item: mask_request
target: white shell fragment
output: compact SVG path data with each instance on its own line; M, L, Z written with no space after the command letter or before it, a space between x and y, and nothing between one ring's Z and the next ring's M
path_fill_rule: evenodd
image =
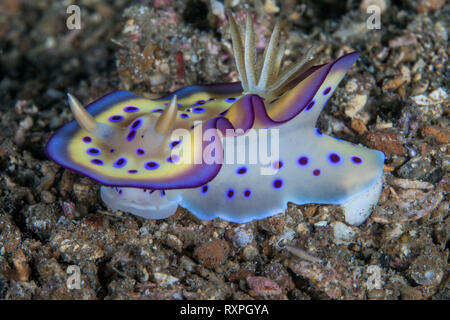
M342 244L348 245L352 242L354 237L355 237L356 233L352 228L341 222L335 222L333 225L333 229L334 241L337 245Z

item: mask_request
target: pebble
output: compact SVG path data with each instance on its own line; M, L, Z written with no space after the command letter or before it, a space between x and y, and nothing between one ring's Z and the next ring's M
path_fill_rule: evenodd
M367 9L371 6L376 6L380 9L380 13L384 13L388 6L388 2L387 4L386 0L362 0L360 6L361 11L362 11L365 13L367 13Z
M157 272L156 271L153 275L154 278L159 287L168 288L168 287L172 287L175 283L179 282L179 279L169 274Z
M345 90L349 93L353 93L357 91L356 90L359 88L358 80L355 78L351 78L346 82L345 86Z
M419 288L406 285L402 285L400 288L400 292L401 294L402 300L422 300L426 298L422 295L422 294Z
M240 269L240 270L233 272L229 277L229 281L233 282L236 281L243 280L249 277L253 277L254 276L254 272L250 270L244 269Z
M29 278L31 273L31 269L27 262L27 259L25 255L22 250L18 249L15 253L13 259L14 270L17 281L29 281Z
M433 137L436 141L437 143L444 144L448 143L448 133L446 130L437 128L432 126L427 126L422 129L422 134L425 136L429 136Z
M446 265L442 258L439 254L433 250L428 250L422 254L412 262L408 270L408 273L414 281L421 285L432 285L436 286L439 285L443 278L445 265Z
M398 172L398 176L402 178L417 179L424 179L429 176L432 170L432 162L429 156L418 156L411 159L401 166Z
M448 97L448 96L445 90L441 88L440 88L433 91L427 96L423 94L412 96L411 98L417 105L421 106L425 106L432 105L444 102Z
M385 291L381 289L370 289L372 290L368 290L367 295L369 300L385 300Z
M73 190L73 186L76 176L76 175L73 171L65 169L63 172L61 180L59 184L59 189L61 194L64 195L67 193L72 191Z
M348 270L344 267L336 268L336 266L331 265L323 266L319 264L312 264L311 262L295 259L297 260L291 260L288 264L289 269L297 275L310 280L318 289L327 295L330 299L342 299L345 294L345 288L350 288L353 283L352 277L349 277ZM350 298L352 296L346 296Z
M11 221L5 217L0 216L0 257L7 253L12 253L16 251L20 244L22 240L22 235L18 227Z
M251 245L249 245L245 247L242 252L242 256L245 261L253 261L259 254L258 249L255 247Z
M394 48L402 46L408 46L413 45L417 43L417 39L416 35L412 33L408 33L408 34L403 35L390 40L389 43L389 47Z
M178 252L181 253L183 247L183 243L182 242L179 238L172 234L168 234L165 240L165 243L170 247L174 249Z
M363 109L367 101L367 95L365 94L354 94L349 100L345 108L345 113L348 117L353 118L359 111Z
M55 178L56 174L59 169L55 164L49 161L47 161L42 164L41 169L43 176L40 181L38 188L40 190L47 190L53 185Z
M403 223L416 220L426 216L435 209L436 209L443 199L443 195L441 192L435 191L424 192L417 189L410 189L404 190L400 189L392 198L388 200L381 205L377 206L374 210L371 218L376 222L385 224L388 223Z
M73 184L73 191L76 197L78 203L92 203L95 201L89 201L92 200L92 195L89 194L94 192L91 188L92 184L82 181L81 182L77 182Z
M422 94L411 97L411 98L417 105L421 106L425 106L433 104L433 102L425 95Z
M259 276L256 276L252 277L247 277L247 282L249 286L253 291L254 295L264 297L281 295L282 291L280 287L279 287L277 283L265 277Z
M97 242L85 239L82 241L79 240L83 238L79 234L66 231L60 231L62 232L55 233L50 237L49 242L50 246L60 254L63 261L74 263L78 263L81 261L95 261L104 257L105 253Z
M382 151L387 155L405 155L406 151L402 144L402 140L401 136L387 129L381 130L372 131L367 134L365 138L365 144L370 148Z
M230 247L228 243L224 240L217 240L208 243L197 246L194 251L194 255L199 263L209 268L216 268L223 264L227 258L230 251Z
M383 234L383 239L384 241L388 241L393 239L397 239L404 233L405 229L404 224L399 223L395 223L391 225L389 225L384 229Z
M278 215L272 217L260 220L257 221L259 227L264 230L271 234L277 234L283 231L284 228L286 223L284 215Z
M343 244L347 245L351 243L356 234L356 233L352 228L341 222L337 222L333 223L333 230L334 242L338 245Z
M423 94L428 88L429 84L429 81L425 79L421 79L419 80L418 80L413 84L411 92L411 96L415 96Z
M401 76L397 76L391 79L386 79L383 84L382 86L382 90L385 91L390 91L394 90L398 88L402 85L404 81L403 76L399 75Z
M298 235L306 235L310 233L310 231L306 222L302 222L297 225L295 230Z
M232 239L233 245L238 248L243 248L253 241L254 237L253 234L253 230L242 226L239 226L233 230L234 232Z
M220 1L214 0L210 0L211 8L212 13L220 18L224 17L224 6Z
M390 181L390 185L394 186L395 187L399 187L405 189L433 189L433 184L430 183L417 180L413 180L397 178L395 178Z
M50 236L51 232L54 228L57 222L57 218L55 212L55 208L51 205L43 203L39 203L34 205L30 205L25 212L25 223L28 229L38 235L41 239L45 239Z
M447 93L446 92L443 88L439 88L435 90L434 90L429 94L429 98L435 102L438 103L444 102L448 97Z
M293 282L290 274L286 268L280 263L276 262L272 262L264 266L262 274L273 281L276 282L283 292L285 293L290 290L292 290L295 286Z
M46 203L54 203L56 201L56 197L52 192L45 190L41 192L41 199Z
M351 129L358 133L360 135L361 135L365 134L368 130L366 126L362 120L358 119L353 119L350 124Z
M445 0L418 0L416 6L416 10L421 13L426 12L439 10L443 8L445 4Z
M276 13L280 11L280 9L276 4L275 0L265 0L264 7L264 9L267 13L272 14Z
M188 257L184 255L183 255L180 260L180 266L185 270L189 272L193 272L194 271L197 264L192 260Z

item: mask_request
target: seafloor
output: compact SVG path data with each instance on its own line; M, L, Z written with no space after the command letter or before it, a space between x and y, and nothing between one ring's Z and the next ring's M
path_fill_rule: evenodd
M450 188L449 162L448 33L450 8L444 0L302 1L253 1L225 0L225 8L232 10L242 24L245 9L252 11L258 48L262 52L275 20L280 20L286 49L285 67L300 57L311 47L321 63L353 50L361 50L361 56L341 83L319 119L318 127L328 134L383 151L386 156L382 196L371 217L360 227L347 225L338 206L288 204L288 210L274 217L241 225L220 220L201 221L182 208L166 220L154 221L119 212L109 212L99 198L99 185L53 163L44 154L45 143L54 130L73 119L64 94L69 91L86 104L113 90L124 89L150 97L169 92L186 85L237 80L226 19L219 1L200 0L108 1L86 0L77 2L81 8L81 30L68 30L66 9L73 1L29 0L3 0L0 5L0 299L450 299L448 192ZM368 3L374 3L381 8L381 29L367 29ZM67 268L72 265L80 266L81 289L67 289ZM299 257L287 250L286 245L300 249Z

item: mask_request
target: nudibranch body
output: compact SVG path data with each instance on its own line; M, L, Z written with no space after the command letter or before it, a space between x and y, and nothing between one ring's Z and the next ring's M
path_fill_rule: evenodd
M377 202L380 192L384 156L381 152L354 145L325 135L315 128L318 116L340 81L359 56L358 52L349 53L327 64L317 65L307 57L284 72L280 70L283 48L277 48L279 29L277 24L264 54L262 67L257 68L252 25L248 15L244 42L234 19L230 14L230 25L237 68L241 79L241 83L217 84L186 87L164 97L154 100L146 99L125 91L116 91L93 102L85 110L71 94L68 100L76 119L58 130L49 141L46 148L48 156L59 164L89 177L102 184L101 197L110 209L128 212L151 219L165 218L173 214L180 204L201 219L219 218L241 223L274 215L284 210L289 201L299 204L314 203L344 205L347 223L361 224L370 213L371 206Z

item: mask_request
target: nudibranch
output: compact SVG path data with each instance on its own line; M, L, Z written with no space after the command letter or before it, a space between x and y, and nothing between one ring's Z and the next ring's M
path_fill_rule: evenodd
M108 207L151 219L162 219L174 214L179 204L201 219L212 219L218 217L233 222L242 223L275 215L286 209L288 201L298 204L339 204L343 206L348 224L360 224L367 218L373 205L378 201L382 185L383 153L325 135L315 127L319 114L345 74L357 59L359 52L352 52L326 64L318 65L308 55L285 70L281 70L284 47L278 44L280 29L277 23L263 55L261 66L257 64L253 26L248 14L243 38L238 26L230 13L229 18L235 61L241 82L190 86L154 100L141 97L126 91L115 91L95 101L84 108L76 98L69 94L69 103L75 119L58 130L49 140L46 147L47 155L58 164L88 177L102 184L100 197Z

